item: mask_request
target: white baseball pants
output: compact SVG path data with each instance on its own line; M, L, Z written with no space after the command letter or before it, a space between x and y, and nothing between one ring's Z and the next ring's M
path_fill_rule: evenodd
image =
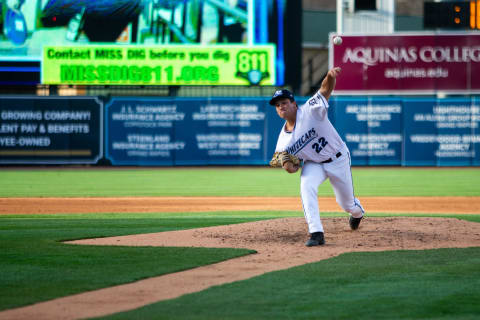
M332 162L323 164L309 161L305 162L302 168L301 177L301 196L305 218L308 225L309 232L324 232L320 216L318 200L318 188L328 177L333 188L336 197L336 201L341 207L344 210L354 217L358 218L363 216L364 210L359 201L354 195L354 191L351 170L351 163L348 148L345 148L339 151L343 154L338 158L335 158Z

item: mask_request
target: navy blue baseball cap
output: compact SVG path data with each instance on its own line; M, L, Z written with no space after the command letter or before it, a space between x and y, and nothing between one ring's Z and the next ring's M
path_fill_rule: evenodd
M279 99L283 98L287 98L293 101L295 100L294 97L293 93L286 89L281 89L283 90L277 90L273 95L270 101L269 102L270 105L275 106L276 101Z

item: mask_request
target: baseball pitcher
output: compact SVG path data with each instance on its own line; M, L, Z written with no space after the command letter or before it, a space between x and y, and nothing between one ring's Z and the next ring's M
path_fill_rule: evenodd
M296 173L301 166L301 197L305 217L310 235L310 239L306 242L306 246L324 245L324 231L320 216L318 202L318 186L328 178L334 190L337 202L344 210L350 214L349 221L350 229L357 230L364 215L364 209L354 194L351 170L351 162L349 150L331 123L328 118L329 98L335 86L337 76L341 73L341 68L335 67L328 71L327 75L322 82L319 90L304 104L299 107L296 102L292 93L286 89L276 91L270 101L270 105L275 106L278 114L285 122L279 135L274 156L269 165L276 167L281 167L290 173Z

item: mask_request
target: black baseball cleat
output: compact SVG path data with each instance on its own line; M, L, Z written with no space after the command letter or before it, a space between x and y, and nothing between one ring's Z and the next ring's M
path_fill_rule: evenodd
M315 232L313 234L312 232L310 239L304 244L308 247L315 246L317 246L325 244L324 235L324 233L322 232Z
M359 226L361 221L363 218L363 216L359 218L355 218L352 216L350 216L349 219L349 224L351 229L354 230L358 229Z

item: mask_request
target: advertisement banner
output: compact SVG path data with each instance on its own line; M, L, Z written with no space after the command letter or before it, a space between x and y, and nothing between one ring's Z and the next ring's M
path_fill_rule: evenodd
M176 135L186 140L191 139L190 144L194 147L178 152L177 164L194 164L191 153L193 149L199 159L206 160L208 164L264 164L266 159L266 138L264 134L266 119L266 105L264 99L236 99L233 103L231 98L219 98L214 100L208 99L196 99L180 100L179 104L184 106L185 110L190 110L188 130L178 130Z
M282 124L275 112L275 108L268 108L268 100L260 98L237 98L233 101L229 98L125 98L115 97L106 105L106 157L115 165L262 165L268 163L273 153L277 136Z
M469 98L435 99L421 98L404 99L404 118L405 138L404 165L453 166L467 166L480 164L480 106L476 104Z
M402 130L402 103L401 99L390 98L370 97L346 98L340 97L331 101L331 108L333 115L335 126L342 138L346 143L350 151L353 165L400 165L402 158L402 143L403 139Z
M227 46L216 45L208 46L192 45L143 47L130 45L106 46L45 46L43 52L42 69L42 84L122 85L274 85L276 80L275 74L275 45L259 45L255 46L233 45Z
M279 133L284 122L277 114L275 108L268 105L268 98L133 98L115 97L106 105L106 157L114 165L147 165L151 166L200 165L267 165L274 151ZM451 166L480 166L480 105L476 97L440 99L433 98L398 98L373 96L343 97L334 96L330 99L329 118L349 148L353 165ZM306 97L299 97L295 100L300 106L306 101Z
M113 164L136 165L173 165L176 150L185 148L185 141L176 141L174 135L176 122L183 122L185 118L185 113L178 109L173 99L151 99L113 98L106 106L106 156Z
M368 94L417 93L430 94L439 91L447 93L480 93L480 33L449 33L445 34L425 33L397 33L386 35L341 35L343 42L339 45L334 45L330 40L330 67L336 66L342 68L342 80L336 84L336 94Z
M24 163L65 164L76 163L89 164L96 163L103 155L103 113L102 102L95 98L79 97L0 97L0 163Z

